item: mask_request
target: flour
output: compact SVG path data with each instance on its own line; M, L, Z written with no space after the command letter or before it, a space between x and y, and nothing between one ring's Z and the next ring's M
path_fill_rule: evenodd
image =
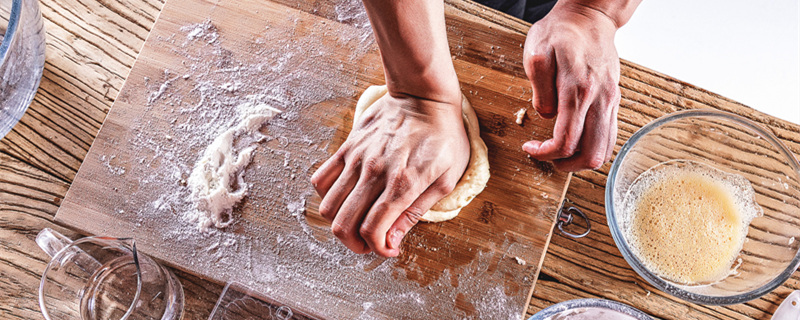
M197 162L188 179L188 184L197 207L196 217L200 228L216 227L221 228L228 226L233 221L232 212L235 205L239 204L246 195L248 190L248 186L243 177L245 167L249 165L257 144L267 138L257 130L281 111L266 105L248 102L237 106L239 117L238 124L219 135L205 150L202 158ZM238 140L248 140L245 146L237 148L234 144Z
M100 158L101 163L107 168L110 174L115 175L123 175L126 171L124 167L120 166L115 166L110 163L117 157L114 155L109 156L103 155L101 155Z
M186 41L188 41L184 43L184 47L188 42L198 40L204 41L209 44L214 44L218 40L219 36L216 26L213 25L210 20L203 21L205 22L181 27L179 30L186 33Z
M149 105L153 104L154 102L160 98L169 87L172 82L179 77L176 76L170 79L170 72L167 70L164 71L164 76L167 80L162 83L157 91L153 92L149 95L148 102Z
M171 34L156 28L149 43L181 60L146 80L133 75L130 80L144 89L136 92L125 91L117 98L145 108L129 125L131 129L112 150L116 157L108 162L111 168L124 167L125 173L115 186L124 197L108 197L116 217L130 223L114 233L155 242L139 241L140 248L156 258L183 262L190 268L223 282L235 280L294 309L299 305L311 314L330 314L331 310L352 310L338 318L381 319L381 312L410 314L411 319L441 315L479 319L518 319L528 288L504 289L489 277L520 267L514 259L501 259L493 252L475 250L473 259L447 269L423 283L417 280L423 267L418 262L354 254L331 235L329 228L313 225L304 212L316 200L310 176L321 162L328 158L337 128L309 120L334 117L333 108L351 108L359 92L352 88L363 88L375 79L363 78L364 68L380 68L379 59L365 60L366 53L375 51L371 28L360 0L337 0L317 12L328 20L314 19L289 7L269 12L271 18L262 20L263 26L225 29L208 20L187 24ZM227 132L232 132L230 165L238 163L225 191L235 195L246 184L244 195L221 220L225 227L198 228L198 222L205 213L199 212L190 177L207 152ZM420 248L416 251L437 255L449 250L446 244L435 243L412 232L405 241ZM261 114L262 106L277 109L280 113L253 123L264 123L256 130L238 130L248 115ZM529 272L516 272L507 278L510 283L522 283L535 274L532 266ZM506 242L492 249L501 252L511 247ZM458 308L470 302L476 310ZM460 295L480 299L458 301ZM425 290L437 292L434 296L419 294ZM358 64L369 60L370 66Z

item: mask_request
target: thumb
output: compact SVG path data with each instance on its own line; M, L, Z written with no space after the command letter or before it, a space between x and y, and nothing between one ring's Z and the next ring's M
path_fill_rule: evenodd
M454 188L442 186L445 184L442 177L424 191L406 210L404 210L389 230L387 234L387 243L389 247L394 250L398 250L402 240L412 227L417 224L424 214L438 201L450 192Z

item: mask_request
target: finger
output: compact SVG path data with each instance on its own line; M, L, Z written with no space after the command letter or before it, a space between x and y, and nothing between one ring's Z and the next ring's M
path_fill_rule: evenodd
M605 163L606 154L609 147L609 135L611 130L609 118L611 113L606 106L594 105L587 114L585 125L579 145L581 150L569 158L553 160L554 165L560 170L571 172L590 169L597 169Z
M317 192L323 199L334 183L341 174L344 169L345 165L343 154L341 151L338 151L322 164L311 177L311 182Z
M357 253L369 253L371 249L360 235L360 228L366 214L369 211L373 204L385 188L385 184L377 173L381 171L373 171L369 165L365 165L358 182L355 187L342 204L332 223L332 233L347 247L351 250Z
M387 235L390 228L405 210L412 205L417 198L424 192L428 185L419 184L413 185L408 176L400 171L388 180L387 187L372 207L365 217L360 230L361 236L376 254L387 257L392 257L399 254L399 250L395 248L390 248L387 244Z
M553 131L553 138L547 140L542 142L538 141L528 141L523 146L523 150L528 153L535 159L545 161L549 161L571 157L577 151L584 126L586 108L581 108L578 104L577 90L572 88L561 91L559 95L559 113Z
M553 57L554 53L541 55L531 55L528 59L528 63L524 64L526 73L531 83L532 89L532 104L534 109L544 118L549 119L555 117L557 110L557 103L556 78L557 68L555 58Z
M322 217L331 223L336 216L342 204L354 188L358 181L358 172L360 165L356 163L353 165L346 165L341 173L330 188L325 193L322 197L319 207L319 212Z
M611 129L609 136L609 143L606 156L605 158L605 162L610 161L613 156L613 153L615 149L616 145L618 130L618 119L619 101L619 97L614 101L615 105L611 116L609 119L609 126Z
M444 175L426 189L410 206L404 210L390 228L387 234L388 242L388 247L391 254L396 256L399 252L400 244L405 236L413 226L417 224L423 215L437 202L452 191L457 181L449 181Z

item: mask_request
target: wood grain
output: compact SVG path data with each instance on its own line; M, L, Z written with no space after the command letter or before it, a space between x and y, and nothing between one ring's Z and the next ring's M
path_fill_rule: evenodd
M319 198L311 196L308 179L314 168L342 144L352 125L352 110L358 95L368 85L384 83L377 48L372 42L346 43L332 35L351 34L358 27L341 16L342 7L296 5L259 1L195 1L168 1L55 218L88 233L135 237L141 250L180 268L217 281L247 283L252 289L307 314L333 319L357 317L361 313L380 318L417 318L423 316L442 318L517 318L523 315L569 174L554 171L550 165L527 159L519 146L530 138L543 139L552 131L553 121L528 121L523 127L514 123L513 113L529 103L530 90L520 60L524 36L450 6L446 11L455 66L465 92L480 119L482 136L488 147L492 178L483 192L453 220L438 224L420 224L408 235L398 258L385 260L370 254L363 269L334 265L346 255L320 256L308 247L324 246L333 240L328 225L316 218ZM151 214L127 215L160 200L164 193L176 193L188 199L189 188L172 187L148 194L146 190L163 186L148 184L143 177L168 176L174 167L190 168L206 143L160 141L165 136L187 136L207 133L176 131L184 122L193 129L208 121L201 117L226 106L203 109L204 97L193 103L193 90L215 78L200 74L221 74L233 66L259 68L276 56L283 75L296 75L303 92L293 91L291 105L280 105L281 100L267 100L285 110L287 123L269 124L263 128L287 143L264 143L263 151L255 156L252 167L289 168L292 174L272 177L265 169L246 178L261 182L263 188L252 192L235 213L236 224L221 231L220 237L236 236L237 246L254 248L244 253L232 248L215 257L219 240L192 228L191 223L177 218L196 210L177 201L168 204L173 210L172 220L156 220ZM238 68L237 75L246 77L225 80L233 83L266 81L271 87L238 88L237 96L272 91L285 80L267 71L250 75ZM305 244L303 226L290 216L288 197L304 201L315 239ZM292 267L303 273L259 280L256 268L272 269L305 261ZM286 51L287 44L302 50L299 54L325 52L310 63L294 51ZM108 155L115 155L113 163L131 174L109 172ZM156 141L160 151L139 148L141 141ZM200 107L189 115L175 115L173 108L184 111L192 105ZM331 138L313 135L323 127L332 128ZM375 290L399 300L410 294L413 300L385 301ZM297 134L308 134L306 145L295 144ZM201 73L192 61L215 67ZM199 43L188 31L207 32ZM304 149L327 148L330 152L315 154ZM306 93L331 95L317 101ZM286 165L304 163L315 163L298 169ZM336 244L324 250L342 250L342 245ZM160 165L149 163L147 159L160 159ZM292 191L274 192L268 186ZM407 308L405 304L419 304L421 308ZM281 132L281 127L292 127L292 132ZM175 154L175 162L163 156ZM295 255L305 249L308 255ZM136 127L139 120L147 127Z
M36 289L46 258L33 242L36 232L47 226L72 237L80 236L75 231L56 225L52 219L129 71L164 1L155 0L130 1L62 0L41 0L47 33L47 62L41 87L31 107L18 126L0 142L0 288L0 319L40 319ZM749 303L725 307L705 307L679 301L654 290L635 274L621 257L608 233L603 206L603 196L607 166L596 172L583 172L574 176L567 197L590 215L595 230L587 239L575 240L557 235L552 239L529 310L530 314L554 303L581 297L601 297L631 304L659 318L672 319L767 319L791 290L800 289L800 274L796 272L790 280L772 293ZM685 108L710 107L737 113L765 124L796 153L800 153L800 131L796 125L761 113L743 105L635 64L623 61L621 85L624 99L620 109L618 147L639 127L662 114ZM187 319L206 319L222 289L221 285L175 270L182 282L188 299ZM459 1L448 1L448 5L489 20L522 34L528 29L525 23L490 10ZM297 5L329 7L328 1L304 1Z
M48 259L33 241L42 228L51 228L74 239L82 235L53 222L54 215L129 71L142 44L162 6L163 1L142 1L40 0L47 33L46 63L40 87L30 107L20 122L7 136L0 140L0 288L0 319L41 319L38 303L38 285ZM206 319L220 294L222 286L175 270L183 285L187 298L186 309L187 319Z

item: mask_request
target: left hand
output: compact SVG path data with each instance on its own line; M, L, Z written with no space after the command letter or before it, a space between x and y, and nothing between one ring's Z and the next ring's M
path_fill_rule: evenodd
M620 98L619 82L620 74L620 63L613 39L618 26L612 18L593 8L575 4L557 4L547 16L532 26L528 33L525 45L523 63L533 89L533 106L543 118L557 117L552 138L544 141L527 141L522 149L536 159L553 162L556 168L565 171L576 171L599 168L611 158L616 143L617 129L617 115Z

